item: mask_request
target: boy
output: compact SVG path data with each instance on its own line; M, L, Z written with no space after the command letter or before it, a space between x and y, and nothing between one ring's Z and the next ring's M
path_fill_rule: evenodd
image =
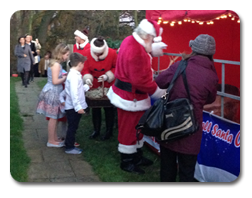
M65 110L68 123L67 136L66 134L65 144L66 148L65 153L70 154L81 154L83 149L79 149L74 146L75 140L75 134L78 128L79 122L81 118L82 114L85 114L85 110L88 107L85 100L85 91L88 91L90 87L87 85L83 85L82 76L80 72L82 71L86 57L78 53L72 53L70 56L70 66L71 68L66 80L65 85L65 89L61 94L61 99L63 94L64 95L66 96L65 105ZM62 103L62 98L61 101Z

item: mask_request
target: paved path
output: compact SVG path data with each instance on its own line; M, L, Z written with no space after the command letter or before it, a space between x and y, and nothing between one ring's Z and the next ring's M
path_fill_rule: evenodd
M100 181L98 177L93 173L92 168L88 163L84 161L82 155L68 155L64 153L64 148L50 148L46 147L47 139L48 136L47 131L47 122L44 115L36 114L36 105L39 94L41 90L37 85L36 81L42 80L42 78L35 78L34 82L30 83L27 89L21 86L21 82L16 82L16 92L18 97L19 103L20 113L24 121L24 129L23 134L24 142L24 146L27 151L27 153L31 160L30 166L28 172L28 182L96 182Z

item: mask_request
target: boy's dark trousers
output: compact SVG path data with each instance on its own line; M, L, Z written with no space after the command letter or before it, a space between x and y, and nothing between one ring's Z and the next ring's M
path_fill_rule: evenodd
M65 145L66 149L72 149L76 147L74 145L75 141L75 134L78 128L78 127L82 114L80 114L73 109L69 109L71 110L65 110L68 124L67 135L66 134Z

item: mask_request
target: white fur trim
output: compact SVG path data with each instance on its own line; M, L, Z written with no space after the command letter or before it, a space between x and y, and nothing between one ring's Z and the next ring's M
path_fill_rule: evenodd
M86 39L84 43L81 44L77 43L76 44L77 49L82 48L82 49L86 46L89 41L89 39Z
M92 40L90 44L91 45L90 49L91 55L94 59L94 60L99 61L99 59L102 60L106 58L108 54L109 49L107 44L105 40L102 41L104 41L104 45L102 47L98 47L94 45L94 41L97 39L96 38L92 39ZM99 58L94 53L102 53L101 57L100 55Z
M111 83L115 78L115 77L112 71L110 70L105 73L107 76L108 77L107 82Z
M150 97L154 99L158 99L162 97L160 96L163 96L165 94L166 90L167 89L160 89L158 86L156 90L154 93L154 95L153 93Z
M128 154L132 154L137 152L137 148L136 145L124 145L119 143L118 146L118 151L121 153Z
M132 33L132 34L136 41L140 44L145 48L146 46L144 40L135 32Z
M95 61L99 61L98 56L97 57L91 49L90 48L91 55Z
M163 28L161 26L159 30L159 35L153 39L155 43L156 42L161 42L162 41L162 37L161 36L163 32Z
M106 46L104 52L100 57L99 55L99 59L102 60L106 58L108 54L109 50L109 49L106 43L105 44ZM105 40L105 42L106 42L106 41Z
M111 86L107 94L107 96L112 104L117 107L126 111L136 112L137 111L144 111L150 108L151 106L151 104L150 97L146 98L146 99L134 102L135 101L126 100L122 98L114 92L112 86Z
M140 22L139 27L148 34L150 34L154 36L154 37L156 36L156 32L154 27L152 23L151 23L146 19L144 19Z
M124 145L119 143L118 146L118 151L121 153L128 154L132 154L137 152L137 149L142 148L144 143L144 139L143 138L140 140L134 145Z
M108 54L109 50L108 46L106 46L104 51L102 55L100 57L99 55L99 59L97 55L96 56L90 47L91 56L95 59L93 60L97 61L102 60L106 58Z
M91 41L90 46L91 44L91 51L95 52L96 53L103 53L106 48L107 44L105 40L102 41L104 41L104 45L100 47L95 46L94 43L94 41L98 38L93 38Z
M139 144L137 141L136 147L137 145L137 149L142 148L144 144L145 140L144 142L144 138L143 137L140 141L139 139Z
M162 37L160 36L156 37L152 40L157 43L157 42L161 42L162 41Z
M78 30L77 29L74 33L74 35L75 35L79 37L84 40L87 40L89 38L87 36L80 31Z
M83 81L84 85L86 81L88 79L90 79L92 83L93 81L93 76L90 74L85 74L83 77Z

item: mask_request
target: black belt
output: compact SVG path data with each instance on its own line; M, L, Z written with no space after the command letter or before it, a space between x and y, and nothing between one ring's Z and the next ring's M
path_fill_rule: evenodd
M132 92L132 87L131 83L120 81L122 80L116 79L114 84L116 87L125 91ZM147 94L138 90L136 90L135 93L138 94Z

